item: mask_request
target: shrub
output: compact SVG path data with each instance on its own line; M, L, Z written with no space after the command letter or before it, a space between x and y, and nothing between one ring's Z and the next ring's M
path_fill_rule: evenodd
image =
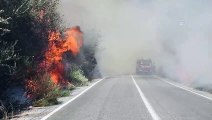
M57 86L53 84L48 73L46 72L44 73L40 72L38 73L33 77L28 80L26 80L26 87L28 95L28 99L29 98L32 100L37 100L45 97L49 95L49 93L55 90L56 88L57 90Z
M49 106L59 104L58 100L56 99L59 97L65 97L70 95L70 90L67 90L61 89L59 87L55 88L52 92L51 90L45 97L34 102L33 101L33 106L38 107Z
M60 97L65 97L70 95L70 90L61 90L60 93Z
M70 91L75 89L76 87L72 84L68 82L67 86L66 87L67 90L71 90Z
M72 68L70 72L69 77L71 79L71 83L72 83L77 86L80 86L87 85L88 81L88 79L83 75L83 71L77 66L76 65L72 65Z
M55 105L59 103L57 100L57 98L44 98L39 100L34 102L33 105L33 106L37 107L41 107L48 106Z
M33 79L29 80L27 80L27 87L26 87L28 95L28 98L31 99L33 106L39 107L44 106L46 106L58 104L57 98L59 97L63 97L71 95L70 94L70 90L74 88L74 86L72 84L68 83L67 87L63 88L58 85L55 85L50 78L49 74L46 72L41 72L36 74Z

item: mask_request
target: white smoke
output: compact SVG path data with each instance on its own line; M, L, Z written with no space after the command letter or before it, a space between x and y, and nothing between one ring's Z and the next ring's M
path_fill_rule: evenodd
M80 25L85 32L91 29L95 29L101 36L100 49L97 56L100 67L103 73L108 75L115 74L133 73L135 70L135 63L138 58L152 58L155 62L157 66L161 66L169 77L172 77L180 80L185 83L190 84L194 81L203 81L206 83L212 82L212 49L211 45L212 41L212 16L211 9L212 2L208 0L172 0L168 1L160 0L62 0L61 3L60 11L64 16L67 25Z

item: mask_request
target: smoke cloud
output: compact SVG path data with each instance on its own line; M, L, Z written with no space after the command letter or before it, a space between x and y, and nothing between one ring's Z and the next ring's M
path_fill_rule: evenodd
M65 23L69 25L80 25L83 31L89 33L93 30L101 35L100 43L98 53L97 55L99 66L103 74L108 75L134 73L135 71L136 60L140 58L152 58L158 68L160 67L166 74L168 76L176 79L188 85L196 83L207 84L212 82L212 49L211 45L212 41L212 17L211 10L212 1L208 0L171 0L169 1L159 0L86 0L62 0L59 11L64 15Z

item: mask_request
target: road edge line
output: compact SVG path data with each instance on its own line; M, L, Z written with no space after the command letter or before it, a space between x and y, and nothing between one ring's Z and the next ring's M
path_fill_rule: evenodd
M77 95L73 98L68 101L57 108L45 116L44 117L43 116L41 120L46 120L47 119L54 114L67 105L79 97L85 93L90 89L96 85L100 82L106 78L102 78L104 79L101 79L94 83L90 86Z
M133 82L137 89L142 100L145 105L145 106L150 114L153 120L160 120L160 118L155 111L151 105L148 101L146 97L145 96L136 82L132 74L131 77L133 81Z
M190 90L186 88L176 84L163 79L164 78L157 78L171 85L184 90L186 91L194 94L200 96L204 98L212 101L212 98L206 96L196 92L194 90ZM191 89L193 89L192 87Z

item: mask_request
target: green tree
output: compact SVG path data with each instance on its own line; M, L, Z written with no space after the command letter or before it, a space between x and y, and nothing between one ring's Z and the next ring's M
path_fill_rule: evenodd
M15 53L15 47L17 43L17 41L9 42L5 40L4 41L4 36L5 36L11 31L6 27L8 27L10 23L8 21L12 18L10 17L5 18L1 15L5 12L2 10L0 10L0 79L1 77L0 86L0 96L2 93L2 91L4 91L9 83L10 76L14 74L17 68L16 63L17 65L17 61L21 58L20 57L19 55Z
M3 95L7 88L14 85L24 86L25 82L29 76L31 79L36 72L38 64L42 61L44 57L44 53L47 48L48 42L49 31L54 30L62 30L60 16L57 12L57 7L59 0L0 0L0 11L1 9L0 16L0 98L2 94Z

